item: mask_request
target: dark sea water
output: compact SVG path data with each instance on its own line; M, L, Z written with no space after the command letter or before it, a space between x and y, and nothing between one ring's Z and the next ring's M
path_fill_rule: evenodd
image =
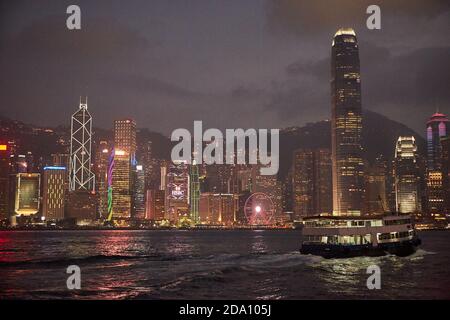
M294 230L266 231L235 230L229 231L210 230L124 231L0 231L0 298L31 299L270 299L450 299L450 231L429 231L419 233L424 243L416 253L408 257L389 256L373 258L365 257L327 260L319 257L302 255L298 252L299 244L299 232ZM366 286L366 268L374 263L381 268L381 290L368 290ZM81 290L69 291L66 285L67 276L66 270L69 265L78 265L81 269Z

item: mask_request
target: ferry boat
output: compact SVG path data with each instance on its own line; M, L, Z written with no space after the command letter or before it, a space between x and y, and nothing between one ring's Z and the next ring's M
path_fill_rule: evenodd
M382 256L388 254L392 254L400 256L406 256L414 253L421 242L415 231L413 217L409 215L402 215L385 214L374 216L313 216L304 218L301 230L302 234L302 243L300 251L303 254L309 254L318 255L327 258L341 258L361 256Z

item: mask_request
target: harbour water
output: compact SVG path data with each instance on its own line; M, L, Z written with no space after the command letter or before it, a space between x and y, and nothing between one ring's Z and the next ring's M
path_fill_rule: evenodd
M0 299L242 299L450 299L450 231L422 231L419 235L422 239L422 244L416 253L408 257L385 256L381 257L362 257L347 259L324 259L320 257L301 255L298 250L300 242L298 230L145 230L139 231L121 230L93 231L0 231ZM66 270L69 265L78 265L81 270L81 290L68 290L66 284L67 276ZM381 270L381 290L369 290L365 284L369 275L365 272L370 265L378 265Z

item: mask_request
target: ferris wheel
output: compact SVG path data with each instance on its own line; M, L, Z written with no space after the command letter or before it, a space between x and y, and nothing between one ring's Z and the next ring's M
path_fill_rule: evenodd
M253 225L266 225L273 224L275 219L274 220L275 208L273 202L270 197L266 194L261 192L257 192L252 194L246 201L244 207L244 211L248 224Z

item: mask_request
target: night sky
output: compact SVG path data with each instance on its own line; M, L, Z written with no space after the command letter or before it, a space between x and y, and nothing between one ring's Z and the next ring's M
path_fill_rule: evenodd
M450 114L450 1L414 0L387 1L359 0L309 1L277 0L168 0L116 1L8 0L0 2L0 115L40 125L69 125L70 116L77 108L80 95L88 95L95 126L111 129L114 118L135 117L139 126L167 134L179 127L192 128L193 120L204 120L204 127L232 128L247 127L282 128L330 118L330 59L332 37L339 27L354 27L360 46L363 99L362 108L378 112L403 123L424 135L426 119L438 109ZM77 3L81 8L81 31L71 31L66 28L66 7ZM365 12L369 4L380 4L382 30L368 30L365 25L368 16Z

